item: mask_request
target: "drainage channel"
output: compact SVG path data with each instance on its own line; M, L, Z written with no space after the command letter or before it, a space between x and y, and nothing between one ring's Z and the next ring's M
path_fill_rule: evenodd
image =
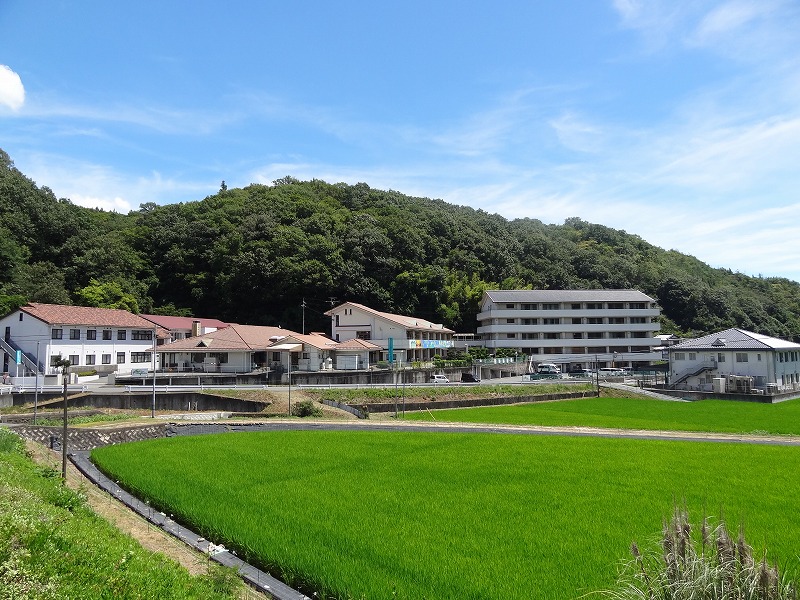
M194 532L182 526L163 513L156 511L149 505L122 489L113 481L100 472L90 460L88 451L79 451L69 455L71 462L95 485L104 490L148 521L202 553L208 555L210 559L222 565L236 569L240 577L253 588L276 600L309 600L309 598L281 581L249 564L239 558L222 546L204 539Z

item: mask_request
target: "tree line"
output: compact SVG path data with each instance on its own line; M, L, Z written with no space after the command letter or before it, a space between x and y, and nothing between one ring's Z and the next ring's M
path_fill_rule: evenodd
M148 203L126 215L80 207L38 185L16 169L10 157L0 149L0 315L28 301L125 308L135 312L213 317L236 323L280 325L299 331L304 320L307 330L329 331L329 320L322 313L336 303L353 300L380 310L423 317L462 332L475 331L480 298L486 289L569 289L636 288L657 299L663 311L662 331L686 334L705 333L733 326L800 341L800 283L783 278L754 277L724 269L713 268L691 256L653 246L634 234L570 217L561 225L545 224L535 219L507 219L501 216L432 199L373 189L365 183L351 185L286 177L267 185L255 184L232 190L223 184L217 193L201 200L164 205Z

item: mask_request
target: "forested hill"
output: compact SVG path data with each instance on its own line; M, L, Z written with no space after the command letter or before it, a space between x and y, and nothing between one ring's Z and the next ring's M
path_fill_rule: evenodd
M371 188L365 184L331 184L316 180L303 182L287 177L270 185L251 185L242 189L224 189L200 201L159 206L149 203L126 215L82 208L56 196L18 172L6 153L0 151L0 313L4 314L26 301L124 307L138 312L195 315L251 324L276 324L300 330L305 299L305 330L329 331L329 320L321 314L335 302L356 301L381 310L421 316L463 332L475 331L479 299L484 290L500 288L636 288L658 299L665 315L662 330L707 332L731 326L800 340L800 284L786 279L753 277L711 267L688 255L660 249L633 235L571 217L562 225L547 225L535 219L510 220L478 210Z

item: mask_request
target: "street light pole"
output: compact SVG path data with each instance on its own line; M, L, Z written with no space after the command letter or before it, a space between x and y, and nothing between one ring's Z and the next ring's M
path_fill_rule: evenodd
M53 365L62 368L63 392L63 425L61 445L62 445L62 485L66 485L67 467L66 468L67 460L67 392L69 369L71 364L68 359L59 358Z
M40 343L37 339L36 361L35 380L34 414L33 417L33 424L36 425L37 421L38 403L39 381L39 353Z

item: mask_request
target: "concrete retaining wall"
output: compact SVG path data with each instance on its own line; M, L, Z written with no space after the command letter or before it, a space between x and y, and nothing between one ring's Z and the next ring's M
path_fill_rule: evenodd
M67 444L69 452L74 451L90 450L97 447L121 443L160 438L165 437L167 427L166 423L155 423L151 425L108 429L68 428L67 437ZM54 450L61 450L62 427L49 427L26 425L15 425L12 430L22 437L39 443Z
M420 402L404 402L398 397L397 402L372 403L352 406L365 413L378 413L393 412L404 409L410 411L492 406L580 398L597 397L597 392L594 390L582 392L568 392L552 394L518 396L516 397L439 400Z

